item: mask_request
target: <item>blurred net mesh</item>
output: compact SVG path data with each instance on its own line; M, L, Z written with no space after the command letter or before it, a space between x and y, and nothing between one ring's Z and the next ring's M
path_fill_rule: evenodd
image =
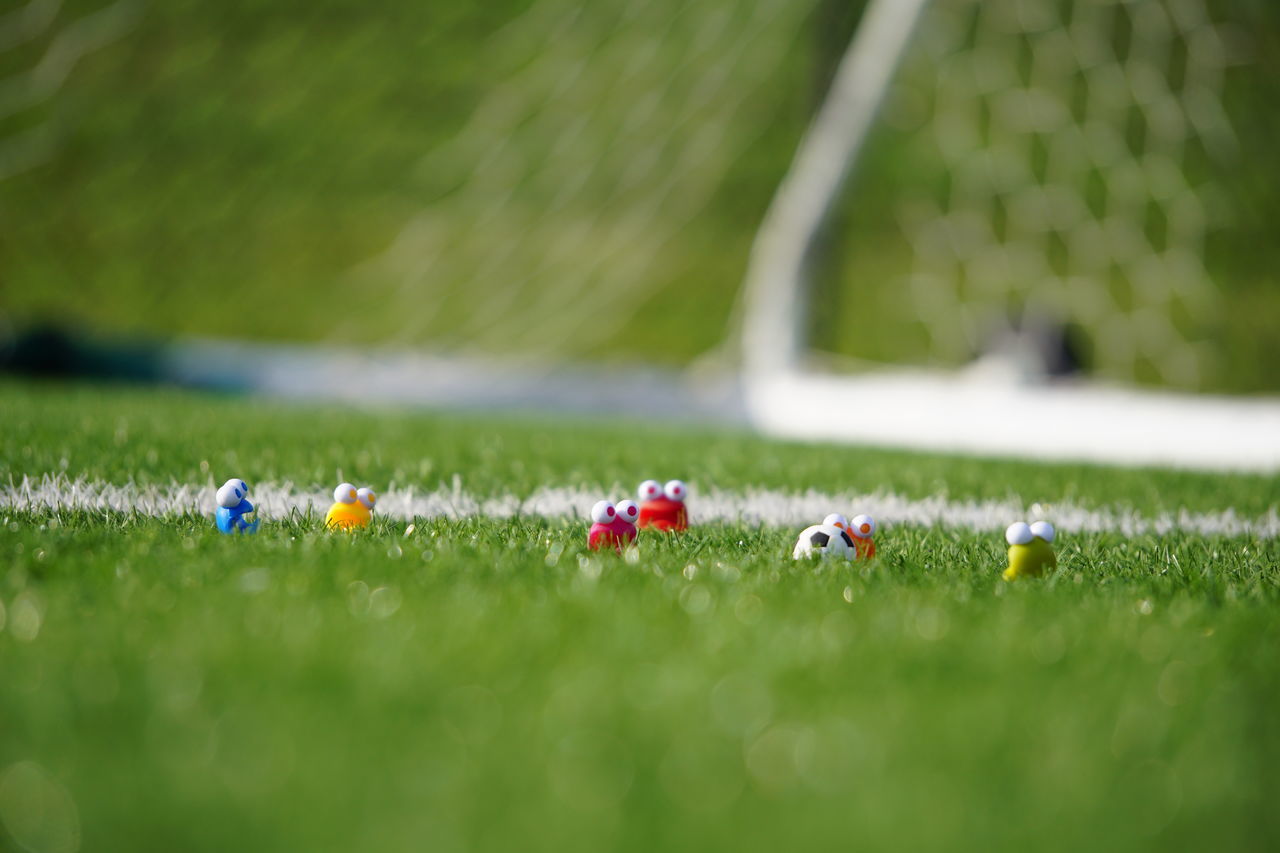
M1219 222L1212 183L1196 177L1195 158L1230 150L1235 139L1222 105L1224 70L1231 58L1203 0L939 0L927 10L886 109L928 111L919 133L944 166L942 191L901 191L894 206L911 255L906 301L925 328L935 359L957 363L981 348L992 318L1015 306L1085 328L1092 341L1094 369L1107 377L1134 380L1145 361L1168 384L1193 388L1201 382L1211 353L1186 320L1213 311L1219 294L1203 260L1206 238Z
M432 340L433 346L467 352L516 351L535 357L587 351L624 326L656 287L681 277L682 252L694 251L680 237L720 188L727 168L774 119L768 110L752 109L751 95L773 79L788 50L794 50L813 3L776 0L687 4L670 0L639 0L618 4L592 4L576 0L539 0L480 46L481 68L492 83L459 134L424 156L417 174L440 185L438 198L410 219L387 251L362 268L361 273L396 282L396 298L406 306L405 321L392 341ZM458 299L475 301L477 311L455 311Z

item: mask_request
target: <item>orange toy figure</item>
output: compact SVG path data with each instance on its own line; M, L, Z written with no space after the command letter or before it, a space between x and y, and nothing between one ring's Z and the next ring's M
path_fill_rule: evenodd
M876 523L870 515L860 514L853 519L847 529L854 539L859 559L873 559L877 553L873 537L876 530Z
M876 551L873 536L876 530L875 520L869 515L863 514L856 516L851 523L842 514L834 513L824 518L824 524L834 526L844 530L853 537L857 559L870 559L875 557Z
M686 530L688 526L688 515L685 502L688 492L687 486L680 480L669 480L664 487L655 480L646 480L639 488L640 505L639 528L650 528L665 532Z

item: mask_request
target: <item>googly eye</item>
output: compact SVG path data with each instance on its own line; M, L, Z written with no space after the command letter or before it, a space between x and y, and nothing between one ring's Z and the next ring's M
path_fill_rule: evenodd
M231 479L218 489L216 499L219 506L225 508L233 508L239 505L248 490L243 481L236 479Z
M1006 541L1010 545L1025 545L1031 542L1033 538L1033 534L1030 527L1024 522L1016 522L1008 527L1005 534Z
M638 520L639 514L639 507L634 501L626 500L617 504L615 509L618 517L630 523L634 523Z
M1043 521L1038 521L1033 523L1028 527L1031 534L1049 543L1053 543L1056 533L1055 528L1049 522Z
M876 524L873 518L866 514L860 514L853 519L849 529L852 534L860 538L866 538L872 536L876 530Z
M682 481L678 480L670 480L665 484L664 489L665 496L671 500L676 501L684 501L687 495L688 491L686 484Z
M334 498L335 502L345 504L353 504L357 499L358 494L356 488L351 483L342 483L334 490Z
M848 529L848 521L846 517L838 513L832 513L824 519L823 524L829 526L835 526L844 529Z
M650 479L641 483L638 489L638 495L641 501L648 501L657 499L663 495L663 487L658 481Z
M360 503L369 510L373 510L377 500L376 494L369 487L365 487L358 490L357 497Z
M616 510L613 504L606 500L603 500L596 503L591 510L591 517L593 522L603 524L607 524L613 521L616 516Z

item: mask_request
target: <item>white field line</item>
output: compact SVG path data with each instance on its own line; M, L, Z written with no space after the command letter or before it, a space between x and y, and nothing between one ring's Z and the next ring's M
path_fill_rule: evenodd
M1128 535L1177 531L1263 538L1280 537L1280 516L1275 505L1259 518L1244 518L1232 510L1201 512L1187 510L1148 516L1121 507L1087 508L1069 503L1025 506L1013 501L950 500L940 497L914 499L888 493L824 493L811 490L796 493L755 487L739 492L716 490L693 494L689 502L691 521L778 526L802 526L819 522L829 512L870 513L880 524L935 525L979 531L1001 531L1014 521L1045 518L1065 532L1117 532ZM191 512L212 515L216 484L121 485L54 475L0 484L0 507L18 510L53 509L134 512L161 517ZM620 500L633 497L627 489L541 488L526 496L479 497L466 492L457 478L452 487L433 490L394 487L378 493L377 514L394 519L481 517L503 519L520 515L554 519L587 519L591 505L602 498ZM251 483L250 497L264 518L281 518L295 510L323 514L332 502L331 492L298 490L292 483Z

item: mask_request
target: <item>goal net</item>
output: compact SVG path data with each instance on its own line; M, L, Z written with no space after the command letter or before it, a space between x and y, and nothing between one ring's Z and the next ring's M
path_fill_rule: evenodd
M722 334L754 223L735 191L756 205L765 203L772 184L742 171L761 168L751 151L764 143L781 163L816 96L806 89L814 2L764 0L693 3L648 0L596 5L575 0L538 0L476 47L486 90L457 134L426 152L411 177L426 188L428 200L405 222L387 249L356 271L401 312L390 341L467 354L508 354L551 362L589 358L597 353L649 363L679 364L716 343ZM788 113L789 138L776 133L781 113ZM787 108L801 86L801 109Z
M341 0L287 0L216 13L199 0L22 0L0 10L0 220L0 351L6 328L48 323L110 334L306 343L318 351L407 351L557 366L591 361L682 366L723 340L757 218L821 94L816 46L827 0L494 0L473 5L396 0L367 12Z
M29 0L0 15L0 274L0 330L49 319L103 333L319 344L319 352L421 353L549 372L570 364L687 366L709 352L752 374L776 365L959 367L1059 339L1060 360L1102 378L1185 389L1275 390L1280 337L1274 334L1280 182L1273 150L1280 97L1280 4L1190 0L505 0L462 6L395 1L396 15L354 15L343 0L279 0L272 15L213 15L197 0L159 6L130 0ZM1059 369L1040 354L1005 360L1014 370ZM718 372L732 394L737 375Z
M1249 55L1249 36L1205 0L900 0L872 4L830 97L794 163L758 240L749 287L747 358L795 360L814 350L862 361L956 367L1007 350L1013 373L1068 370L1084 362L1096 377L1190 389L1223 384L1213 336L1221 336L1225 295L1205 259L1210 240L1233 220L1232 203L1219 178L1238 166L1239 140L1225 106L1227 75ZM785 316L788 298L807 306L808 314ZM854 178L838 195L839 177L851 169Z
M942 450L1163 464L1266 468L1280 464L1280 407L1272 403L1135 392L1134 383L1189 390L1231 386L1236 373L1269 388L1266 363L1241 349L1275 337L1239 311L1250 303L1274 316L1273 276L1255 263L1271 251L1252 223L1270 195L1248 191L1239 176L1263 183L1274 170L1262 116L1274 87L1265 73L1232 82L1231 71L1248 57L1251 33L1219 16L1211 0L873 0L756 238L744 290L741 350L748 412L756 424L777 435L911 445ZM1046 383L1048 376L1082 371L1107 383ZM928 367L914 371L866 369L890 364ZM1241 116L1251 124L1247 135L1235 129Z

